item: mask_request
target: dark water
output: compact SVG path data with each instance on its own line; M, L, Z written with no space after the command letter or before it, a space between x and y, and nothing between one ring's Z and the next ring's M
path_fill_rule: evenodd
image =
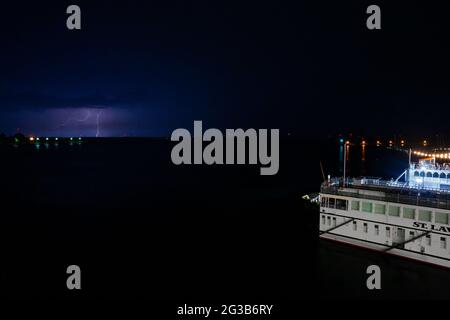
M137 139L111 140L45 148L1 146L1 221L0 226L2 246L1 295L19 297L146 297L156 299L245 299L271 298L275 299L302 298L307 291L309 298L424 298L449 297L450 272L444 270L318 240L317 211L301 201L302 194L318 191L322 176L319 163L323 165L326 174L337 175L341 171L339 145L329 141L285 140L281 142L280 171L276 176L259 176L259 166L174 166L170 160L171 143L166 140ZM352 147L349 153L348 174L394 177L400 174L407 163L407 154L396 151L366 147L364 154L360 148ZM78 264L82 270L83 289L79 292L68 291L65 286L67 265ZM366 267L377 263L382 269L382 291L374 292L366 290Z

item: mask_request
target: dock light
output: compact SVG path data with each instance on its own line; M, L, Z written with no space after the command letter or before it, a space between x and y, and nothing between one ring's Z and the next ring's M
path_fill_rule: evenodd
M427 146L427 140L424 140L423 142L423 146Z
M347 140L345 143L347 145L351 144L349 143L351 142Z
M71 136L70 138L71 142L73 139Z
M79 136L78 140L82 140L81 136L80 138Z
M56 136L55 141L58 141L58 137L57 138Z
M29 139L32 143L35 139L34 137L30 137Z
M37 139L36 137L36 141L39 141L40 140L39 136Z
M47 136L45 140L48 141L49 139Z
M341 144L344 143L344 139L342 138L341 137L339 141Z
M366 141L364 139L362 142L362 145L366 145Z

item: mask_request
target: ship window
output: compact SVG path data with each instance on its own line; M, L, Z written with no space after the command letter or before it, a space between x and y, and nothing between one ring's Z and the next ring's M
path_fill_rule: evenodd
M419 176L419 172L417 171L415 171L414 174L415 177Z
M375 234L376 235L378 236L379 234L379 226L377 225L374 226Z
M433 178L438 178L439 176L440 175L436 172L434 173L433 174Z
M425 210L419 210L418 219L421 221L431 222L431 211Z
M360 202L358 201L351 201L351 209L357 211L359 211L360 207Z
M430 246L431 244L431 236L430 235L426 235L426 245Z
M431 172L427 172L426 177L432 177L432 173Z
M331 208L335 208L335 199L333 198L329 198L329 200L328 207Z
M446 224L450 223L449 222L449 218L448 213L440 212L436 212L435 215L435 223Z
M425 176L425 172L421 171L423 172L420 172L420 176L423 177Z
M368 227L367 223L364 223L363 226L363 230L366 234L368 231Z
M347 206L348 200L338 199L336 199L336 209L345 210L347 210Z
M328 198L326 197L321 197L321 206L323 207L327 207L327 202Z
M362 202L362 211L365 212L371 213L372 211L372 203L368 202Z
M415 232L414 231L410 231L409 234L410 238L413 238L415 236Z
M447 245L446 244L446 238L444 237L440 237L440 248L442 249L446 249Z
M386 237L388 237L388 239L391 235L390 227L386 227Z
M446 179L446 177L445 173L441 173L440 176L441 179Z
M386 210L386 206L383 204L375 204L374 208L374 212L378 214L385 214Z
M400 215L400 207L398 206L393 206L389 205L388 213L390 216L394 216L399 217Z
M355 221L353 221L353 230L356 231L357 229L357 222Z
M337 219L334 217L333 216L332 222L332 226L335 227L336 225Z
M331 224L331 218L329 217L327 217L327 223L329 227Z
M412 219L416 218L415 217L415 209L411 208L404 207L403 210L403 218Z
M447 179L450 179L450 173L448 174L447 175Z
M326 216L322 215L322 224L325 225L325 217Z

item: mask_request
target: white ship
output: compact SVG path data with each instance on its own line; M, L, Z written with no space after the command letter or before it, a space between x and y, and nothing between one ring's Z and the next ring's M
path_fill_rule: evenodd
M339 178L329 179L322 184L320 195L320 237L412 259L445 267L450 267L450 166L446 164L438 164L435 157L420 160L416 163L410 163L409 168L396 180L387 181L375 178L355 178L351 179Z

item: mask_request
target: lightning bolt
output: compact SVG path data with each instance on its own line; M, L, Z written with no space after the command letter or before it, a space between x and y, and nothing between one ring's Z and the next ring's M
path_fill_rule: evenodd
M102 114L103 110L101 110L97 113L96 120L97 129L96 132L96 137L99 137L100 133L100 115Z

